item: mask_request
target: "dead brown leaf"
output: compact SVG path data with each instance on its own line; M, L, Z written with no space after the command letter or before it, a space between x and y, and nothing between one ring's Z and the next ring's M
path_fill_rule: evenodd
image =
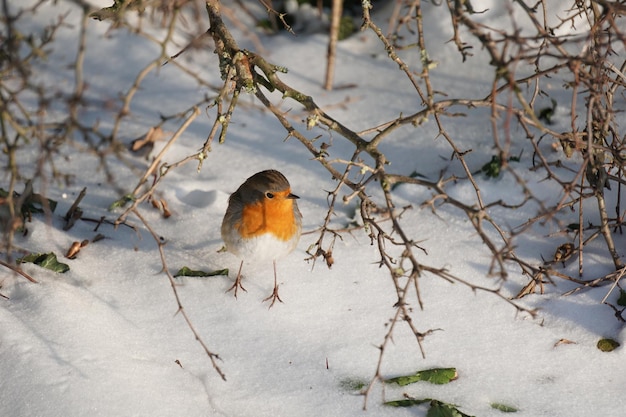
M160 126L155 127L151 127L147 133L142 137L136 139L132 141L129 147L132 152L141 152L141 154L145 154L149 153L152 149L156 141L161 140L164 135L164 133Z

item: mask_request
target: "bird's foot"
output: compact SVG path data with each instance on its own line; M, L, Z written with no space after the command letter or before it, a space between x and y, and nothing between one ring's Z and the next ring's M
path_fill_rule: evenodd
M243 286L241 283L241 277L242 276L238 275L235 281L235 283L225 292L229 292L234 290L234 297L237 298L238 290L240 289L244 291L244 292L248 292L247 291Z
M270 308L274 305L277 300L282 303L284 303L283 302L279 295L278 290L278 285L275 285L273 292L268 297L263 300L263 302L271 300L271 302L268 308Z

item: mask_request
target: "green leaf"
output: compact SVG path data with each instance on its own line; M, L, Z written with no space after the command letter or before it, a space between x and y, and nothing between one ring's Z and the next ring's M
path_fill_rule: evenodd
M480 172L483 172L487 177L492 178L496 178L500 176L501 170L503 164L501 159L498 155L493 155L490 161L481 167ZM520 162L521 158L518 156L512 156L507 159L507 162Z
M539 119L544 121L548 124L552 124L552 117L555 113L555 111L557 107L557 102L553 99L551 99L551 102L552 106L543 108L539 111L538 117Z
M437 400L431 401L431 406L426 416L427 417L472 417L460 411L454 406Z
M208 277L222 275L228 275L229 271L228 269L217 270L208 272L200 270L192 270L184 265L174 276L175 277L185 276L192 277Z
M499 403L490 403L491 407L497 410L507 413L511 413L519 411L517 408L503 404Z
M428 403L430 403L430 407L427 413L426 417L473 417L462 412L457 409L456 406L438 400L426 398L427 399L405 398L406 399L385 402L383 405L395 407L410 407Z
M422 404L433 401L430 399L419 399L409 398L407 399L406 399L390 401L385 402L384 405L394 407L410 407Z
M493 178L497 178L500 174L502 164L500 158L497 156L493 155L491 161L485 164L481 167L481 171L488 177Z
M343 16L340 20L339 32L338 36L338 40L343 40L349 37L358 30L357 29L352 18L348 16Z
M47 269L60 273L64 273L70 270L70 267L66 264L58 262L56 255L51 252L42 254L41 253L35 254L30 254L18 259L17 262L20 263L32 263L41 267Z
M620 293L619 297L617 301L617 304L621 306L626 306L626 291L620 289Z
M50 211L54 212L57 206L57 202L53 200L45 198L42 195L34 193L29 196L24 202L24 204L22 208L22 212L37 213L43 213L45 210L45 206L49 207Z
M117 208L120 208L125 206L130 202L134 201L135 198L130 194L128 194L115 201L109 206L108 210L111 211Z
M604 339L600 339L597 343L597 348L602 351L605 352L610 352L616 349L616 348L620 346L620 344L616 341L612 339L606 338L602 338Z
M43 197L42 195L36 193L32 193L32 188L27 186L26 194L21 208L22 215L26 216L35 213L44 213L46 207L50 209L51 212L54 212L57 206L57 201ZM0 197L6 198L9 192L1 188L0 189ZM16 200L23 196L18 193L14 192L12 197Z
M580 226L580 223L571 223L567 225L567 229L571 231L575 231L579 230Z
M262 19L257 21L257 27L263 29L267 30L271 30L273 29L271 21L268 19Z
M435 384L445 384L450 382L457 378L457 373L456 368L436 368L427 370L419 371L414 374L392 378L384 380L387 383L396 383L403 386L421 381L429 382Z

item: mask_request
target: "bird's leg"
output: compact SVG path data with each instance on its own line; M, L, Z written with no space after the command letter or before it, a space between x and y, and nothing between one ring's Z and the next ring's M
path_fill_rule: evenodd
M264 301L272 300L270 305L269 308L271 308L277 300L281 302L282 303L283 302L279 296L278 290L279 286L277 282L276 262L274 259L273 263L274 271L274 288L272 294L263 300Z
M242 279L241 273L244 261L242 259L235 282L226 292L228 292L234 289L234 295L236 299L237 297L237 292L240 287L243 291L247 292L247 290L242 286L241 281L241 277Z

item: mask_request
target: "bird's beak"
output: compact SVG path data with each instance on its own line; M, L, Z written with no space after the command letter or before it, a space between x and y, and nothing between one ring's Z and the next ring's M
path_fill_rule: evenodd
M288 193L287 199L299 199L300 197L291 193L289 195Z

